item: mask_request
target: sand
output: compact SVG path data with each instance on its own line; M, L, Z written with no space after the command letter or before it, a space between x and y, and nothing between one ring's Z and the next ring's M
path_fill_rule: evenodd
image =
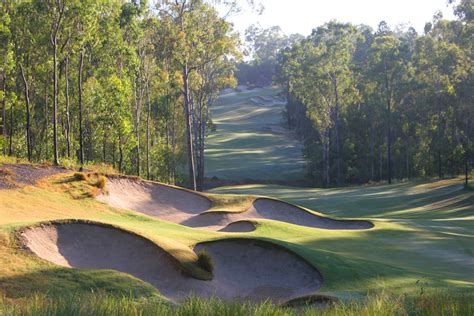
M374 226L371 222L362 220L337 220L317 215L297 206L278 200L266 198L260 198L255 200L250 208L241 213L222 211L205 212L211 207L211 203L205 196L177 188L155 183L132 179L122 178L109 178L107 184L108 193L99 195L98 199L114 207L129 209L172 222L195 228L217 231L221 231L231 223L254 219L266 219L280 221L296 225L325 229L351 230L356 229L369 229ZM246 232L250 231L249 225L236 225L232 227L232 232Z
M195 279L183 273L178 262L155 244L143 237L108 226L86 223L58 223L28 228L21 233L21 241L26 248L41 258L58 265L66 267L88 269L111 269L127 273L153 285L166 297L173 301L179 302L193 294L202 298L216 297L226 300L247 300L258 302L269 299L275 303L280 303L314 294L321 286L322 278L320 273L303 259L282 247L267 242L244 239L232 239L209 242L197 245L195 251L206 250L213 260L214 268L212 281L203 281Z
M108 178L107 183L107 193L101 194L96 198L114 207L122 208L136 211L175 223L181 223L207 210L211 207L211 202L205 197L188 191L173 187L145 181L126 178Z

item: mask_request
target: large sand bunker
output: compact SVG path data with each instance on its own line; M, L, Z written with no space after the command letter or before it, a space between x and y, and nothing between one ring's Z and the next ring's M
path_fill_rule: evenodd
M303 259L282 247L267 242L244 239L236 239L216 241L201 244L196 247L196 251L206 250L213 260L214 268L212 281L204 281L193 278L182 272L177 261L154 243L138 235L103 225L84 223L57 223L28 228L21 233L21 242L36 255L55 264L67 267L93 269L111 269L127 273L153 285L165 296L172 300L179 301L191 295L207 298L216 297L226 300L243 300L260 301L269 299L276 303L282 303L297 298L314 294L320 287L322 279L320 273Z
M107 185L107 193L99 195L97 198L101 201L105 202L114 207L129 209L143 213L176 223L180 223L192 217L205 211L210 208L211 203L207 198L185 190L156 183L124 178L108 178Z
M222 229L232 223L252 219L267 219L280 221L302 226L326 229L350 230L355 229L368 229L374 226L371 222L360 220L339 220L323 217L291 204L277 200L265 198L256 199L250 208L243 212L229 212L225 210L215 211L207 211L211 206L211 202L204 196L177 188L156 183L124 178L109 178L107 185L108 193L99 195L98 199L115 207L124 208L147 214L165 220L191 227L217 231ZM242 233L254 230L247 225L235 225L231 230L237 232L240 226Z
M244 225L230 225L236 222L241 223L246 220L251 219L267 219L279 221L302 226L324 229L351 230L369 229L374 226L371 222L362 220L337 220L317 215L297 206L282 201L266 198L259 198L253 202L252 206L244 212L240 213L220 211L208 212L193 217L182 223L183 224L192 227L198 227L210 229L219 229L222 231L239 232L239 228L243 232L253 231L248 223ZM230 229L221 229L226 226Z

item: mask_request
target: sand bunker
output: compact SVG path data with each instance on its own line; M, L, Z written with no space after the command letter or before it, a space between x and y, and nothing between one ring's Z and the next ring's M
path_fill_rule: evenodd
M165 296L174 301L179 301L191 295L207 298L216 297L226 300L243 300L260 301L269 299L276 303L282 303L296 298L314 294L320 287L322 279L320 273L304 260L282 247L265 242L246 239L237 239L216 241L201 244L196 247L196 252L205 249L212 259L214 264L213 281L203 281L192 278L182 272L177 261L154 243L140 236L111 227L95 224L69 223L67 224L52 224L34 227L24 230L21 235L21 242L36 255L55 264L67 267L93 269L111 269L127 273L153 285Z
M256 230L256 224L250 221L243 220L241 221L233 222L229 224L225 227L219 230L219 231L224 232L252 232Z
M99 195L98 199L115 207L128 209L154 216L158 218L191 227L217 231L221 231L231 223L253 219L264 219L275 220L303 226L326 229L350 230L355 229L368 229L373 227L372 222L360 220L337 220L324 217L314 214L294 205L273 199L263 198L257 199L247 211L239 213L223 211L212 211L206 212L211 206L211 202L204 196L184 190L156 183L124 178L110 178L107 183L108 193ZM248 225L236 225L231 228L233 232L238 232L240 227L242 232L252 231Z
M371 222L362 220L337 220L320 216L307 211L294 205L281 201L265 198L258 198L247 211L240 213L231 213L222 211L214 212L207 212L191 218L181 224L197 228L226 231L222 228L236 222L252 219L267 219L279 221L302 226L324 229L351 230L369 229L374 226ZM249 226L237 225L232 228L231 232L238 232L240 227L242 232L249 232Z
M129 209L143 213L176 223L181 223L186 220L209 209L212 203L206 198L200 195L181 189L155 183L138 180L123 178L108 178L107 185L108 194L101 194L96 198L114 207Z

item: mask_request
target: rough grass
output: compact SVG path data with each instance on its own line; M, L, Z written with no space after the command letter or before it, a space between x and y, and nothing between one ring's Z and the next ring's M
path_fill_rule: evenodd
M253 304L242 302L226 302L216 299L205 300L196 298L191 298L179 305L171 304L158 298L150 299L138 299L131 295L111 296L100 292L92 295L74 295L53 297L47 296L36 296L29 301L15 304L0 298L0 314L16 316L17 315L149 315L206 316L213 315L258 316L262 315L285 316L301 315L308 316L328 316L332 315L345 316L373 315L380 316L392 316L419 315L423 316L442 315L472 315L474 311L474 294L453 295L442 293L412 297L388 295L384 294L372 295L366 299L317 305L303 305L295 307L285 307L273 305L269 303Z
M74 172L74 177L76 181L84 181L88 180L88 175L86 173L80 172L76 172L75 174Z
M11 170L6 168L5 168L0 168L0 176L12 176L16 174Z

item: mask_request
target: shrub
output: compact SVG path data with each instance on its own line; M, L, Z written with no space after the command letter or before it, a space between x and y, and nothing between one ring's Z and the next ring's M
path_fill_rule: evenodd
M100 189L104 189L106 185L106 182L107 180L105 176L98 176L98 177L95 183L94 182L94 186Z
M85 173L80 172L76 172L75 174L74 172L74 178L78 181L84 181L88 180L88 175Z
M208 253L205 250L201 250L198 255L198 265L204 270L211 273L213 272L214 267L212 259Z

